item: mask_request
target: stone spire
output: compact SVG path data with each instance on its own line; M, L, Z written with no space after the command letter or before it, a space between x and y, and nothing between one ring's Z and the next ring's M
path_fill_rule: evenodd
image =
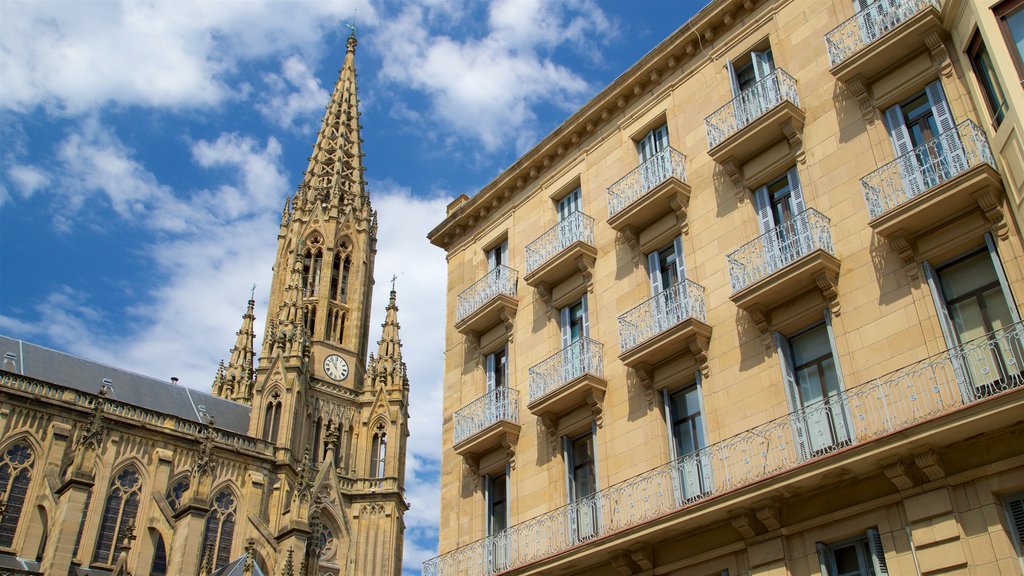
M245 314L243 314L241 327L236 333L236 343L232 349L229 363L225 366L222 361L218 369L211 392L215 395L246 404L251 406L255 373L254 366L254 328L255 314L254 285Z
M402 359L402 346L399 331L400 326L397 318L398 308L396 302L396 292L392 284L389 303L386 309L386 316L382 328L381 338L378 342L378 350L376 356L371 356L366 381L367 387L383 386L390 388L399 387L408 388L408 381L406 370L406 366Z

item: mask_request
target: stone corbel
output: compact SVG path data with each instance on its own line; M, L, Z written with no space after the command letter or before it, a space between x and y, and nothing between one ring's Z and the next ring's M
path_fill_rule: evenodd
M639 239L637 230L632 226L626 226L619 232L622 243L627 246L630 251L633 264L636 266L640 264L640 258Z
M685 235L688 234L689 224L687 217L687 205L678 194L669 199L669 203L677 218L677 220L681 233Z
M710 376L708 359L709 339L701 336L695 336L687 342L690 350L694 357L696 364L701 372L702 376L706 378Z
M648 410L653 409L654 405L653 371L650 366L641 365L633 368L634 373L638 382L643 390L647 405Z
M999 201L998 193L991 187L986 187L972 195L999 239L1005 240L1009 239L1008 228L1002 208Z
M945 44L937 32L933 31L926 34L923 38L925 43L930 53L932 63L936 70L944 77L948 78L952 77L953 69L952 63L947 49Z
M592 389L586 393L585 400L591 411L596 424L598 428L603 428L603 407L604 391Z
M750 512L742 511L731 516L730 521L735 529L736 528L744 539L754 538L757 534L753 518L749 513Z
M933 450L929 450L919 453L914 456L914 463L927 477L931 481L935 481L943 479L946 475L941 462L939 454Z
M506 435L501 438L501 444L505 451L507 461L511 469L516 469L516 450L515 446L507 435Z
M540 423L545 432L549 442L549 446L553 454L557 451L557 441L558 437L557 432L558 424L557 419L549 415L545 414L540 417Z
M510 310L508 309L504 309L498 314L503 324L505 329L507 341L510 345L513 341L514 332L513 331L515 315L515 309Z
M620 552L610 559L611 565L623 576L633 576L640 573L643 570L635 563L627 552Z
M875 115L875 108L862 77L859 76L852 79L845 84L851 94L857 101L863 117L866 122L873 122Z
M478 332L474 331L470 331L465 334L466 343L468 348L475 350L479 348L480 340L480 336Z
M748 309L748 314L758 328L760 335L762 345L766 351L770 350L772 345L771 332L771 327L768 320L768 312L759 306Z
M464 461L466 473L470 479L471 486L473 490L478 490L480 486L479 477L479 459L475 456L468 456L464 456Z
M593 280L593 270L596 263L596 258L586 254L577 256L576 263L582 275L583 282L588 293L593 293L594 289Z
M803 123L794 119L789 119L782 126L783 132L789 144L790 150L794 155L797 161L802 164L805 162L805 153L803 149L801 131L802 133Z
M888 479L895 485L898 490L906 490L912 487L914 483L910 475L906 465L900 458L882 463L883 467L883 471Z
M916 260L913 245L911 241L904 232L898 232L890 236L889 241L890 246L899 256L905 264L913 264Z
M536 287L536 294L545 306L546 316L549 321L552 317L553 311L553 304L551 290L551 286L546 283L539 283Z
M721 165L727 176L737 189L736 195L738 201L742 202L746 195L747 189L740 168L736 164L734 158L728 158Z
M837 285L837 274L829 272L821 272L815 277L815 281L823 296L826 300L833 315L837 316L840 315L840 306L838 298Z
M779 530L781 527L779 508L773 504L766 504L759 507L756 511L756 515L759 521L770 531Z

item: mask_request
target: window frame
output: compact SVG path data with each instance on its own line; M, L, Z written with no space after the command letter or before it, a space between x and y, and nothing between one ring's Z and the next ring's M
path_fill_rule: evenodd
M1007 47L1021 83L1024 84L1024 57L1018 49L1016 40L1013 36L1007 21L1008 16L1019 11L1024 11L1024 0L1006 0L994 6L992 10L999 25L1000 30Z
M966 54L975 77L975 81L981 93L986 105L993 129L997 130L1004 120L1008 106L1006 91L999 82L991 56L979 31L975 31L967 45ZM982 52L990 65L985 67L981 57ZM994 91L998 92L1003 101L997 103ZM986 73L986 67L990 74Z

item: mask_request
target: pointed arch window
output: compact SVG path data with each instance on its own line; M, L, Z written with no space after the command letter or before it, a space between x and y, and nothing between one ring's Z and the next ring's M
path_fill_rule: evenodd
M172 511L176 511L182 504L186 493L190 487L190 477L185 475L173 482L167 492L165 497L168 505Z
M263 431L262 438L273 443L277 442L280 424L281 406L281 399L278 392L274 392L270 399L266 404L264 416Z
M339 284L342 258L341 253L336 251L333 257L331 273L331 278L329 294L330 298L336 300L340 299L339 290Z
M236 501L234 495L229 489L225 488L216 494L213 500L213 506L209 513L205 524L202 549L204 554L210 554L214 562L214 569L219 569L229 564L234 531L236 510Z
M370 477L382 478L385 473L385 468L387 444L387 437L383 423L379 423L372 439L371 450Z
M138 509L142 483L137 469L130 465L117 474L111 483L104 509L95 552L93 562L110 565L114 563L117 544L122 540L129 525L134 522Z
M351 266L351 256L346 254L342 266L342 273L338 300L345 302L347 301L347 287Z
M156 540L154 547L154 556L150 572L151 576L165 576L167 572L167 565L166 546L162 534L157 533Z
M28 489L32 466L34 462L34 455L29 445L25 443L15 443L4 451L0 465L0 494L6 503L6 508L0 523L0 547L8 547L12 546Z
M320 447L323 427L323 419L321 415L316 420L313 427L312 452L313 457L316 459L317 463L322 459L322 455Z

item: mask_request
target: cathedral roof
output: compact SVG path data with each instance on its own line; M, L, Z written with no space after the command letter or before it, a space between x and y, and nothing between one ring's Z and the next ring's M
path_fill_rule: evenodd
M0 352L3 370L53 384L91 394L97 393L106 379L110 380L111 390L106 398L201 424L200 407L216 419L216 427L236 433L247 434L249 426L250 407L246 406L177 384L99 363L23 341L0 335Z

